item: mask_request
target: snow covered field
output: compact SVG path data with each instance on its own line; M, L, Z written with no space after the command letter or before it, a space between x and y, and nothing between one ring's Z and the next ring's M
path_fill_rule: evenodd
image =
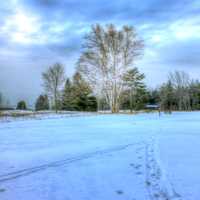
M149 114L129 115L109 115L87 116L68 117L44 119L40 120L35 119L9 122L0 122L0 199L3 200L199 200L200 194L200 112L185 112L168 115Z

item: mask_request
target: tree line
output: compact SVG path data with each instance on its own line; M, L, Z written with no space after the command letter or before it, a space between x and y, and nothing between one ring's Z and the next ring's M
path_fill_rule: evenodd
M198 80L194 80L190 79L188 74L182 71L176 71L168 75L168 80L159 87L152 90L147 88L144 82L144 74L140 73L136 67L133 71L132 69L125 77L127 88L126 86L120 98L120 105L119 109L132 111L146 109L146 105L158 105L160 108L160 110L171 113L173 111L185 111L200 110L200 83ZM41 94L37 99L35 105L35 110L44 110L55 109L56 111L60 110L75 111L89 111L106 110L110 109L109 105L104 96L97 98L94 94L87 81L84 80L79 72L76 72L71 79L67 78L63 79L65 73L60 74L64 81L59 83L61 84L56 87L53 86L55 82L49 82L48 91L45 84L45 88L46 94ZM57 63L48 69L43 75L44 82L46 82L44 74L48 73L50 69L54 71L60 70L63 71L64 67ZM17 109L27 110L27 106L25 101L19 101L17 105ZM2 95L0 95L0 105L2 105ZM132 82L133 77L138 81ZM59 75L56 72L55 75Z
M98 24L91 27L90 32L85 36L81 54L77 62L76 70L72 78L66 78L64 67L61 63L56 63L48 68L42 75L44 94L39 96L35 104L35 109L40 110L55 109L56 111L60 110L81 111L93 111L110 109L114 113L119 112L120 109L133 111L136 110L145 109L147 104L156 105L162 110L169 112L173 110L196 110L200 109L200 84L198 80L191 80L186 72L176 71L169 74L167 81L158 88L153 90L148 89L148 86L144 83L145 75L139 71L136 66L138 58L139 60L143 53L144 46L143 42L138 35L134 27L130 26L124 26L119 30L112 24L104 26ZM17 104L17 109L26 109L26 103L22 101Z
M199 110L200 108L200 83L198 80L194 80L190 79L189 75L183 71L175 71L174 73L170 73L168 79L168 81L161 86L159 92L159 97L158 102L160 102L161 108L166 111L171 112L172 110L176 110L180 111L184 110L188 111L195 110Z
M46 93L46 98L44 98L44 95L40 95L36 102L36 110L45 109L43 105L51 105L51 108L56 110L85 111L93 111L109 109L110 104L109 103L104 95L100 96L96 96L94 91L91 86L87 80L83 78L82 74L77 70L71 79L67 78L65 80L64 72L64 68L61 64L57 63L47 69L47 71L42 74L44 88ZM141 95L146 93L145 89L144 78L144 74L140 73L137 68L132 68L134 69L128 71L123 78L124 80L124 89L121 95L119 100L121 109L127 109L129 104L132 111L136 105L138 109L142 107L144 103L144 99Z
M66 78L65 77L64 68L61 64L57 63L56 64L48 68L48 70L42 74L42 76L46 93L47 93L51 103L51 108L55 109L56 111L60 110L79 111L96 111L97 109L97 100L95 96L93 94L92 90L87 82L83 79L81 73L77 72L73 75L72 79ZM39 100L38 98L36 106L38 102ZM46 101L47 103L47 98Z

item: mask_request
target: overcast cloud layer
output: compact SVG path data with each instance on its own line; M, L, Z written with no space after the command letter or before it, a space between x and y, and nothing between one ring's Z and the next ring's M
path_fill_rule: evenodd
M11 104L15 104L19 99L25 99L31 105L42 91L41 82L41 72L45 70L49 65L57 61L62 62L66 67L66 75L71 76L74 70L76 61L79 55L84 36L90 29L91 24L98 23L104 24L113 23L119 27L126 24L135 26L140 36L145 42L145 49L143 58L138 64L139 69L146 74L146 81L153 88L166 80L167 73L174 70L184 70L190 73L191 77L196 78L200 78L200 0L116 0L102 0L100 1L88 0L8 0L1 2L0 9L0 90L9 100Z

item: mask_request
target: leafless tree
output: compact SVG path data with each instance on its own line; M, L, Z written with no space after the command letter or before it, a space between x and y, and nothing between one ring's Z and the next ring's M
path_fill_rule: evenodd
M46 72L43 73L42 76L44 84L43 84L46 91L49 96L53 101L53 106L57 113L59 103L60 93L65 80L65 71L63 66L59 63L55 63L54 65L49 67Z
M190 79L189 75L186 72L182 71L176 71L174 72L169 74L169 81L171 81L172 85L175 90L176 97L178 105L178 110L190 110L190 102L189 87L191 82Z
M143 48L143 42L138 37L134 28L129 26L125 26L119 31L115 26L111 24L104 27L98 24L92 27L90 33L86 36L85 40L85 44L83 47L83 51L78 63L78 69L87 80L97 95L101 93L105 96L106 100L109 105L112 112L118 112L119 110L120 97L122 93L124 85L124 81L123 78L125 73L132 68L135 61L138 56L141 55L141 51Z

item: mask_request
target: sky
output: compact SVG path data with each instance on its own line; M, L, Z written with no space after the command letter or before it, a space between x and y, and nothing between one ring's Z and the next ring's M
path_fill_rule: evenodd
M43 92L41 74L49 66L56 62L60 62L66 67L66 76L70 77L74 72L77 60L80 57L81 47L84 41L84 35L88 33L92 24L99 23L103 25L113 23L119 28L124 25L131 25L135 27L140 38L144 40L145 47L142 59L137 62L137 66L146 76L146 82L150 88L157 87L167 79L167 74L175 70L182 70L188 72L192 78L196 79L200 78L200 0L108 0L26 0L8 0L1 2L0 7L0 91L11 105L15 105L17 101L23 99L27 101L28 105L33 105L38 95Z

